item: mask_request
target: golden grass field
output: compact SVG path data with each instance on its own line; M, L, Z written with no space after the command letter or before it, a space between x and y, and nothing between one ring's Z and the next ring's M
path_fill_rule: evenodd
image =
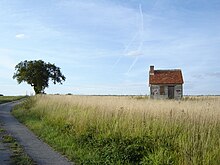
M161 119L163 122L163 124L168 124L178 122L183 122L187 125L196 124L200 123L202 125L219 123L220 119L220 98L216 97L192 97L185 100L187 101L165 100L137 99L131 97L101 96L41 96L36 106L39 107L44 115L47 115L53 118L62 118L71 123L79 122L80 125L84 125L87 122L96 122L92 124L101 124L99 129L106 132L104 124L109 120L115 120L119 123L113 127L115 131L123 131L123 134L131 134L142 133L146 128L146 123L148 118L155 119ZM87 129L83 126L83 128L79 128L79 132ZM78 108L74 107L80 107L80 112L77 112ZM80 119L80 121L75 120Z
M81 164L91 164L89 162L92 157L106 164L146 164L220 164L220 97L216 96L185 97L181 100L153 100L146 97L116 96L92 96L46 95L44 96L36 96L32 98L33 107L27 111L23 110L23 114L17 112L17 116L30 113L33 116L37 117L48 124L61 130L67 135L76 139L84 137L88 138L82 143L82 146L86 144L84 155L89 154L94 156L84 157L77 153L72 151L66 146L66 150L61 147L66 145L63 141L60 145L55 144L64 154L68 155L70 159L78 159ZM115 144L115 140L111 141L112 145L121 145L126 148L121 151L117 146L109 149L104 142L98 142L98 144L107 148L107 151L97 151L97 155L95 156L89 152L88 137L93 141L93 146L98 141L111 138L118 138L123 139L131 139L132 142L126 143L124 141ZM27 125L33 125L32 129L40 130L42 126L40 124L34 125L30 122L26 122ZM131 152L128 152L127 160L122 159L127 155L123 155L129 146L132 146ZM50 138L45 135L45 139L53 145ZM134 139L140 140L144 144L136 143ZM116 154L113 152L122 152L121 157ZM141 154L131 155L137 152L143 153ZM110 153L103 157L102 153ZM132 158L138 155L139 159ZM145 145L145 149L140 147Z

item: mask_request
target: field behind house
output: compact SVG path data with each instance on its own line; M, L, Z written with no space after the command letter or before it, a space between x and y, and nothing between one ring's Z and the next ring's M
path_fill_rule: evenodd
M18 100L26 97L27 96L0 96L0 104L4 103Z
M153 100L143 97L91 96L54 96L47 95L32 97L28 99L14 110L13 113L20 121L24 123L31 129L41 138L57 150L66 155L70 159L80 164L162 164L184 164L188 165L193 164L220 164L220 97L209 96L197 97L187 97L182 100Z

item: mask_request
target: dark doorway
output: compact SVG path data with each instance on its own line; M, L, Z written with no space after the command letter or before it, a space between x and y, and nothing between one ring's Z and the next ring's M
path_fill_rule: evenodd
M168 86L168 98L170 99L174 99L174 86Z

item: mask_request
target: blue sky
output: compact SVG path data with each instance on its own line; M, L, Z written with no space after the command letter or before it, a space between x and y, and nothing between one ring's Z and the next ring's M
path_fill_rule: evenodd
M41 59L47 62L54 63L61 68L62 72L67 78L63 85L51 85L46 89L46 93L59 93L64 94L68 93L79 94L149 94L148 79L148 71L150 65L154 65L156 69L170 69L177 68L182 69L184 80L184 94L190 95L203 94L220 94L220 17L220 0L85 0L81 1L73 0L0 0L0 93L7 95L21 95L34 93L32 88L28 84L24 83L18 85L16 81L12 79L15 65L21 61L26 60L36 60Z

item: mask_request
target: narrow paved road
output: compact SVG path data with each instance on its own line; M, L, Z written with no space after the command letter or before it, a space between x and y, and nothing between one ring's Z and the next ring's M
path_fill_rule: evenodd
M0 104L0 120L3 124L3 128L8 132L15 138L16 138L19 143L23 146L26 153L39 165L70 165L75 163L70 162L64 157L58 153L56 152L49 146L37 138L32 132L27 129L27 127L18 122L11 114L10 112L15 105L19 103L18 100L17 102L13 102L2 104Z

